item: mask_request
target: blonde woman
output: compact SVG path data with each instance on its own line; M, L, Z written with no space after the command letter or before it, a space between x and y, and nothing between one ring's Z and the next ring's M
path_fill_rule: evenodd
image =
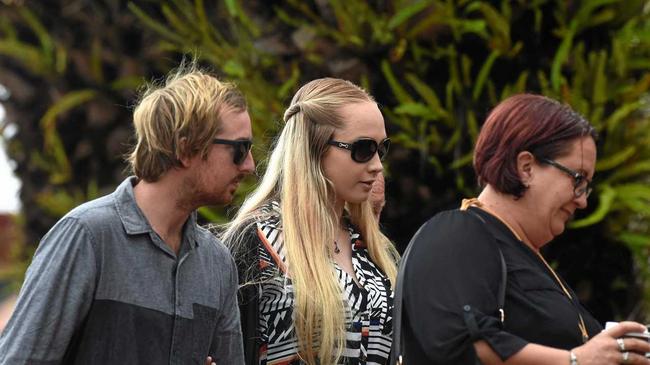
M237 258L242 282L242 316L247 364L387 364L389 355L392 331L392 284L395 278L397 253L392 244L380 231L368 198L374 181L382 171L382 159L387 152L390 142L386 135L383 117L372 97L358 86L340 79L324 78L309 82L296 93L284 116L285 125L270 155L268 167L260 185L248 198L224 234L224 241L230 245Z

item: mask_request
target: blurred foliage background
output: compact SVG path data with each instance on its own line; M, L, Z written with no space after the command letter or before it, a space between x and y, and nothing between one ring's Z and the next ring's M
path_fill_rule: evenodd
M541 93L572 105L592 122L600 134L596 184L588 209L544 252L600 321L629 318L650 322L650 93L650 2L643 0L329 0L165 1L73 0L31 1L3 0L0 10L0 83L8 90L2 102L8 113L1 127L16 131L3 137L22 183L21 243L13 253L13 263L0 271L1 276L19 286L27 263L42 236L56 220L77 204L111 191L127 173L122 157L132 141L131 108L143 83L162 77L188 54L224 78L236 81L248 98L257 143L254 152L262 170L264 154L280 125L281 115L294 91L305 82L324 75L345 78L367 87L381 105L394 146L387 161L387 204L381 220L387 233L402 250L418 227L435 212L457 206L461 198L478 194L471 163L472 147L485 115L501 99L519 91ZM227 220L228 209L201 209L205 221ZM246 187L239 192L239 201L246 192Z

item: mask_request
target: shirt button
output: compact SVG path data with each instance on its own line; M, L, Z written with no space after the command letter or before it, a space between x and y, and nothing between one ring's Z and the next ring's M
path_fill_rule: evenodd
M470 312L471 308L469 305L465 305L463 308L464 311L466 312Z

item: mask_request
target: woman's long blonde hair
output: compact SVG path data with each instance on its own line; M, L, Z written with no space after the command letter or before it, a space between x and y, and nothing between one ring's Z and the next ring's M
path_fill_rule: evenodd
M297 91L284 115L285 125L271 153L266 171L259 186L245 201L233 221L227 226L223 237L236 255L244 249L241 244L245 233L257 220L265 218L260 211L261 207L271 201L279 201L282 214L282 229L289 276L292 282L295 302L293 318L301 358L308 364L337 364L346 345L345 313L348 309L344 305L341 289L337 282L331 255L331 247L339 221L334 209L334 190L332 184L324 175L321 160L328 147L327 143L337 128L341 128L347 121L342 120L339 111L342 106L354 103L374 101L371 96L359 87L348 81L331 78L312 80ZM381 233L369 201L358 204L345 204L351 221L359 229L366 244L372 261L384 272L394 285L396 275L396 262L398 254L391 242Z

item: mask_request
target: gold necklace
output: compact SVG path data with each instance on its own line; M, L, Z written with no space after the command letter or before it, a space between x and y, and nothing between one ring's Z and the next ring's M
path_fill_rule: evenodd
M561 288L564 293L575 307L578 313L579 320L578 327L582 336L583 343L586 343L590 339L582 316L579 309L573 299L570 293L552 267L551 267L538 250L533 250L551 273ZM474 206L487 212L492 215L504 224L518 240L525 244L521 237L510 224L489 208L485 207L483 203L478 200L478 198L473 198L469 199L463 199L462 201L460 210L465 210L469 208L469 206Z

